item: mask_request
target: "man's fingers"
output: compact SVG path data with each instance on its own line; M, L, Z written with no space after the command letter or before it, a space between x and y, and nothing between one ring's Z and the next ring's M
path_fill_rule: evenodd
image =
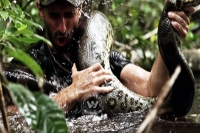
M172 13L172 11L168 13L168 16L170 19L175 21L182 25L184 28L187 24L188 26L190 22L190 20L183 11L179 12L177 12L173 11Z
M100 70L96 72L94 72L94 76L97 77L103 75L111 75L111 72L107 70L103 69L101 70Z
M181 38L185 38L187 35L189 28L189 26L188 26L190 22L189 18L188 18L184 12L183 11L181 12L169 12L168 15L171 20L171 23L173 26L178 32L181 37Z
M103 69L103 68L100 63L96 63L90 67L89 68L89 72L95 72L100 70Z
M72 74L78 71L75 63L74 62L72 69Z
M114 79L113 78L111 75L101 75L103 76L99 76L94 79L94 84L97 85L101 85L102 84L110 81Z
M183 28L180 24L175 21L171 21L171 23L176 30L179 34L181 38L185 38L186 37L188 32L188 28Z
M90 90L86 90L85 94L82 96L83 97L79 99L84 100L82 99L86 100L90 98L96 96L94 95L103 94L110 93L113 89L113 87L107 86L108 87L103 87L95 86L92 90L88 91Z
M94 88L96 90L93 90L99 94L102 94L111 92L113 89L114 88L110 86L104 87L98 87L98 86Z
M191 6L184 8L184 10L185 14L189 17L196 11L195 7Z

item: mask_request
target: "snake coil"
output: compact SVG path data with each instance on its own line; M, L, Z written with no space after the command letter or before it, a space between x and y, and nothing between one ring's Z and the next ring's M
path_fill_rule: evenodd
M179 35L173 28L167 16L168 11L174 10L179 11L188 6L196 6L200 4L200 0L168 0L163 10L159 24L158 31L158 44L161 55L171 75L175 69L177 65L181 66L182 70L171 90L169 95L163 103L162 108L166 108L171 107L172 111L167 113L174 115L181 116L186 115L192 106L195 92L194 78L190 68L187 63L182 53L180 48L181 44ZM109 52L112 45L113 39L113 33L111 25L107 19L101 12L95 11L90 16L90 18L86 19L80 26L82 34L78 48L78 63L79 69L84 69L88 67L97 62L101 63L104 68L110 70L109 57ZM156 100L155 98L141 96L132 92L121 84L119 80L113 75L115 77L113 81L104 84L104 86L113 86L114 90L110 93L105 95L101 95L97 96L99 103L102 108L104 112L111 113L123 113L135 111L142 111L149 110L153 105ZM28 69L17 65L13 66L13 64L3 64L3 72L6 76L6 77L12 81L20 83L26 86L31 85L37 86L37 81L34 76L30 73ZM53 89L57 88L63 88L64 81L58 83L55 76L53 79L45 79L45 84L44 88L55 90Z

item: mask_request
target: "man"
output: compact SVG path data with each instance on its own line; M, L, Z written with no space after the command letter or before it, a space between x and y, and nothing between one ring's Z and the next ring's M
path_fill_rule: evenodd
M65 112L70 112L75 106L79 102L89 95L93 94L106 93L111 92L113 88L111 87L102 87L98 86L106 81L104 80L110 81L113 79L109 71L105 70L101 65L97 63L86 69L79 72L76 67L76 63L73 59L73 42L71 38L73 34L77 28L79 24L79 20L81 17L82 4L82 0L41 0L37 2L38 9L40 18L43 20L46 32L46 38L52 41L53 47L48 47L45 43L41 42L28 50L28 52L41 66L45 74L46 72L51 77L56 75L60 81L64 81L64 87L55 91L59 92L51 97L62 107ZM169 78L169 74L167 69L160 55L158 55L150 73L141 68L131 63L127 60L119 53L115 51L111 51L110 60L110 65L111 63L113 73L120 79L120 81L132 91L143 96L152 97L156 97L159 93L160 89L163 85ZM171 22L173 26L178 32L182 38L186 37L188 30L188 26L190 22L189 18L195 10L192 6L185 9L185 12L170 12L168 15L172 22ZM50 90L46 90L46 94L50 92Z

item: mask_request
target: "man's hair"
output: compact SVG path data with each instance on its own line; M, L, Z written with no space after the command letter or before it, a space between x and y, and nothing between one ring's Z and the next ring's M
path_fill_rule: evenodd
M78 7L82 4L84 0L65 0L69 2L76 7ZM44 6L46 6L50 4L55 1L57 0L39 0L41 5Z

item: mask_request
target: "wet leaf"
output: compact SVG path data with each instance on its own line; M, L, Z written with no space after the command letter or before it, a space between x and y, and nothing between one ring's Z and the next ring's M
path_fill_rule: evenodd
M37 103L36 99L33 94L29 91L23 86L18 84L10 83L9 82L8 88L10 91L10 95L11 93L12 98L17 106L19 110L23 115L26 119L27 123L32 126L37 125L37 123L39 115L37 109Z
M28 89L21 85L12 83L9 83L8 88L10 91L12 97L19 110L25 118L27 122L31 127L31 128L40 132L41 133L67 133L68 131L65 119L65 117L62 110L56 103L56 102L51 99L46 95L42 93L38 92L31 93Z
M40 116L38 124L38 129L40 129L40 132L49 133L67 133L67 127L64 114L60 107L51 99L45 95L41 95L40 93L34 93L34 95L37 99L39 111ZM43 117L48 117L44 119Z

